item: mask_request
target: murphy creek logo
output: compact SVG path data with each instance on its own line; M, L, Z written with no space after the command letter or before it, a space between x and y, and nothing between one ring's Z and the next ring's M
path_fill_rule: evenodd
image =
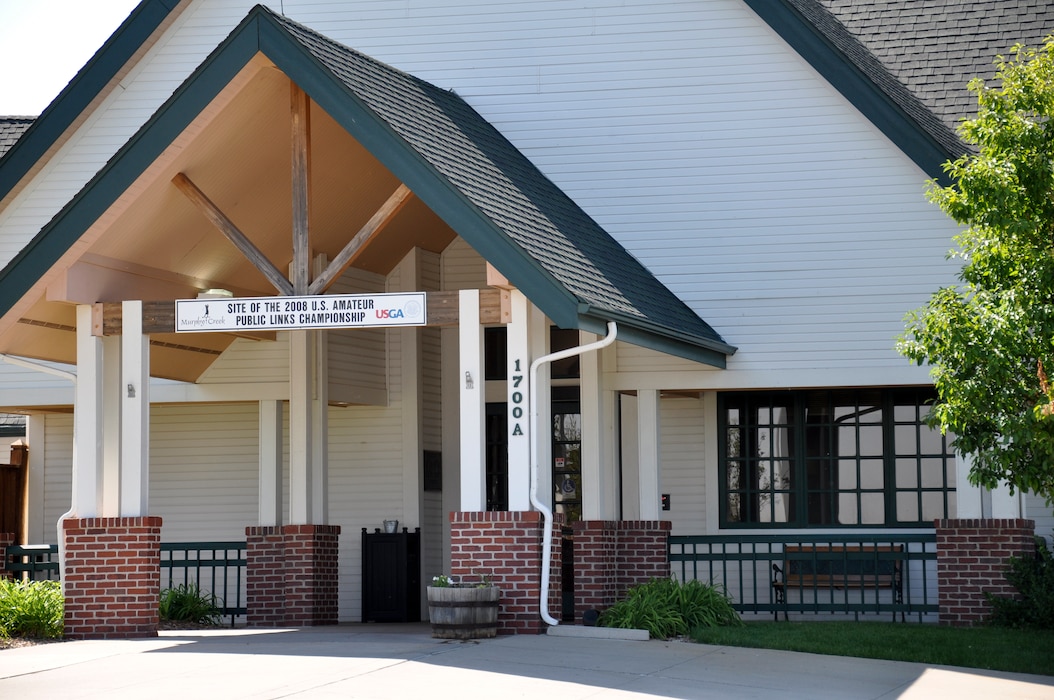
M327 329L424 325L426 321L425 292L366 295L325 295L302 297L274 297L176 300L176 332L211 332L263 330Z

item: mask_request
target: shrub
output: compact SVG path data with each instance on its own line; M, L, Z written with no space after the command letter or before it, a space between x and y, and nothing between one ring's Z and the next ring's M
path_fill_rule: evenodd
M734 609L727 593L720 587L691 580L683 584L672 578L656 579L630 589L625 599L601 613L598 623L602 626L618 628L646 629L652 638L666 639L689 634L696 628L744 624Z
M1008 598L995 596L989 593L984 594L992 605L993 611L989 621L993 625L1023 628L1054 629L1054 559L1043 538L1036 536L1036 551L1034 556L1011 557L1005 574L1007 581L1017 589L1021 597Z
M159 613L161 620L185 622L208 625L217 625L221 614L220 605L218 599L210 593L202 591L193 583L185 583L173 588L166 589L161 592Z
M60 583L53 581L15 581L7 579L0 579L0 637L23 637L43 639L52 638L61 638L63 634L64 604Z

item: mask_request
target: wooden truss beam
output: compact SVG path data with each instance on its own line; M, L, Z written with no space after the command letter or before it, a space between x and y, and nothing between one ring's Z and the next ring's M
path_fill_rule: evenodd
M355 259L368 243L374 239L392 220L412 197L412 192L403 183L394 192L345 246L337 256L327 267L310 285L308 290L308 294L320 294L330 287Z
M283 274L191 180L184 173L179 173L172 179L173 183L219 230L270 282L281 295L293 295L293 286Z

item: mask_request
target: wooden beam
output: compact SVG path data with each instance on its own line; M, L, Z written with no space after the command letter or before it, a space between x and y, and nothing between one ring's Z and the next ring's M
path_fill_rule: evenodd
M330 287L365 247L373 239L386 227L412 196L411 190L405 184L401 184L369 220L352 238L321 275L311 283L308 290L308 294L320 294Z
M291 82L290 102L292 142L292 215L293 261L291 275L294 296L308 294L310 255L309 218L310 186L310 109L309 98L299 86Z
M458 291L428 292L426 296L427 327L453 326L459 322L458 301ZM143 301L143 334L175 333L175 301ZM122 328L122 307L120 302L105 302L93 304L93 334L105 336L120 335ZM480 293L480 324L491 325L506 323L502 313L501 289L482 289ZM262 331L250 333L227 333L236 336L258 339L274 337L274 332Z
M231 241L254 266L267 278L280 294L291 295L294 287L277 268L189 178L181 171L171 181L219 230L227 239Z

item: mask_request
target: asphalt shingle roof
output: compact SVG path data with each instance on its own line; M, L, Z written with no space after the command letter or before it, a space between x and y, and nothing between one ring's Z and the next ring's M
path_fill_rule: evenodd
M955 129L960 121L976 113L976 99L965 87L972 77L993 78L995 71L993 61L997 55L1009 55L1013 45L1019 43L1034 47L1040 47L1048 35L1054 33L1054 1L1042 0L791 0L799 5L818 4L831 14L845 30L931 113L950 129Z
M662 284L467 103L457 95L388 66L264 8L258 8L286 28L292 36L402 138L502 232L582 303L602 314L607 311L657 329L667 328L725 352L732 352L715 331ZM513 272L502 270L513 280Z
M6 153L32 124L36 117L20 116L0 116L0 158Z

